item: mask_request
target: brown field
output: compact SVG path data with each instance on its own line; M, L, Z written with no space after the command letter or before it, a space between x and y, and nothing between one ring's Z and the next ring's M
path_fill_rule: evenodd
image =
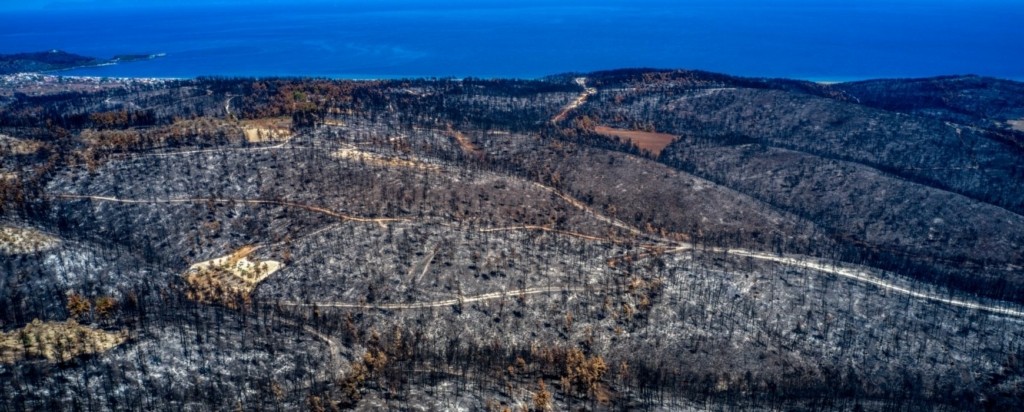
M610 137L615 137L628 140L642 149L650 151L655 156L660 155L661 151L675 140L677 136L665 133L649 132L619 129L603 126L596 126L595 131L599 134Z

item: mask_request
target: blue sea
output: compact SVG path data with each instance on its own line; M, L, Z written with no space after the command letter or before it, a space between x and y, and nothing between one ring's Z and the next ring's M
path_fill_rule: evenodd
M1024 80L1024 0L874 0L844 1L832 0L564 1L438 1L387 0L370 2L313 0L285 1L178 0L168 1L82 0L78 1L0 0L0 53L58 49L106 59L118 54L166 54L166 58L62 72L71 75L136 77L255 76L309 76L347 78L442 77L510 77L533 78L551 74L629 67L700 69L746 76L785 77L825 81L886 77L915 77L950 74L976 74Z

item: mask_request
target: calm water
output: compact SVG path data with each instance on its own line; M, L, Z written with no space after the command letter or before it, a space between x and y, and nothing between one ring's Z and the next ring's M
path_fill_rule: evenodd
M428 5L421 2L390 0L362 6L352 1L313 1L240 7L231 1L199 6L185 0L140 6L89 6L90 2L16 7L1 5L11 0L0 0L0 53L57 49L104 58L124 53L167 53L165 59L64 72L79 75L157 77L228 76L317 76L367 78L418 76L534 77L563 72L628 67L693 68L743 75L791 77L820 80L842 80L875 77L906 77L970 73L1024 80L1024 1L998 0L959 1L939 0L637 1L517 2L512 6L491 2L450 1Z

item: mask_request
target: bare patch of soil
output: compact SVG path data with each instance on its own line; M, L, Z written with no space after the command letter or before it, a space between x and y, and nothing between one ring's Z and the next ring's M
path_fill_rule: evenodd
M194 264L189 269L185 275L185 280L189 287L187 298L204 303L219 303L232 308L237 308L239 304L243 304L249 301L251 294L260 283L283 266L279 261L264 261L256 262L249 260L248 256L256 249L252 246L245 246L230 255Z
M642 149L650 151L653 155L658 156L664 148L676 140L676 136L672 134L620 129L603 126L597 126L594 131L604 136L625 139L633 143Z
M277 142L283 142L288 140L292 137L291 126L291 119L287 118L268 118L264 119L246 120L241 122L242 129L246 140L250 143Z
M359 161L369 165L387 167L407 168L428 171L437 171L441 168L437 165L420 161L388 156L356 149L348 148L344 148L334 152L333 156L337 158Z

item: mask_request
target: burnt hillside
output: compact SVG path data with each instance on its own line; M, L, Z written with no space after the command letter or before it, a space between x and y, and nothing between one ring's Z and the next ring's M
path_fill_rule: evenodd
M781 79L752 79L705 72L632 69L538 79L418 79L375 81L207 78L167 81L8 76L0 85L0 410L256 409L441 409L504 410L732 409L847 410L1020 408L1024 330L1024 157L1017 139L1024 106L1019 83L976 77L872 81L831 85Z

